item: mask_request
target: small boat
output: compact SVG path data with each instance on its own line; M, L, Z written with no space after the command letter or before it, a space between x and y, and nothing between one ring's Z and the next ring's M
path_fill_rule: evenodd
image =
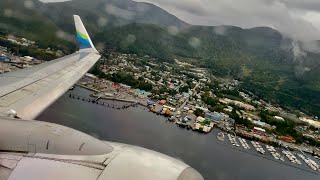
M224 141L224 133L223 132L219 132L217 136L217 139L221 141Z

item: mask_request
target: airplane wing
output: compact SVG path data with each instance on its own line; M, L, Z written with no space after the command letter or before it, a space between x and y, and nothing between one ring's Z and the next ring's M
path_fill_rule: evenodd
M88 71L101 56L94 47L78 15L74 16L78 39L80 46L80 50L74 54L27 69L0 75L0 180L6 179L11 180L21 179L28 180L50 180L61 179L94 180L108 180L112 179L121 180L139 180L143 179L162 180L166 179L175 180L203 180L202 176L195 170L183 162L159 153L139 147L123 144L108 142L99 140L91 136L76 130L56 124L31 120L35 117L64 93ZM4 117L12 110L16 112L21 119Z
M0 75L0 116L10 116L10 112L16 112L16 116L22 119L33 119L39 115L45 109L62 95L82 77L97 61L101 57L95 48L79 16L74 15L74 19L75 23L78 41L80 45L80 50L70 55L48 62L29 68L18 71L6 73Z

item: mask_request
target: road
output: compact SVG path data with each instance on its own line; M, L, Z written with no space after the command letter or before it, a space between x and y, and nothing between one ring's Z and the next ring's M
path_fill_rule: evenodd
M185 106L187 104L189 100L189 98L187 98L183 104L182 102L182 104L178 109L177 107L177 111L181 111ZM199 83L198 82L192 90L192 95L191 95L192 97L195 93L196 88L201 84Z

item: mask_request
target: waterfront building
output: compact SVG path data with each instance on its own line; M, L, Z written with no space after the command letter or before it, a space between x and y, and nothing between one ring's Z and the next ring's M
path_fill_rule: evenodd
M250 122L254 123L253 124L264 127L268 128L272 128L272 126L264 122L260 121L254 121L256 120Z
M266 136L266 132L265 129L257 127L254 127L252 131L253 133L264 136L265 134Z
M205 120L206 119L200 116L199 115L196 119L197 122L204 122Z
M162 100L158 102L159 105L163 105L166 104L166 100Z
M207 108L198 106L195 106L196 109L199 109L205 112L208 112L209 110Z
M212 121L220 121L224 118L223 117L220 113L215 112L213 113L206 112L205 115L206 118Z
M4 56L0 56L0 61L3 62L7 62L11 61L11 58Z
M279 116L274 116L275 119L282 121L284 121L284 118L283 118Z
M135 89L134 94L136 96L140 98L145 98L152 94L152 93L145 91L146 90Z
M284 141L292 143L295 142L295 139L289 136L280 136L279 138Z

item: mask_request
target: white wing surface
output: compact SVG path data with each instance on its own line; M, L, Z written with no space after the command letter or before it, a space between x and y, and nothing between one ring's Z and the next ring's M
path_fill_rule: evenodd
M54 180L58 179L83 180L185 180L203 180L202 176L195 170L183 162L159 153L139 147L123 144L108 142L104 142L93 137L73 129L52 123L37 121L32 120L46 108L63 94L83 76L95 63L101 57L94 47L81 21L79 16L74 16L78 39L80 46L80 50L73 54L34 67L0 75L0 180ZM22 119L17 119L5 117L11 110L17 112L16 116Z
M51 104L61 96L83 76L97 61L101 57L93 45L89 36L83 25L79 16L75 15L74 17L77 33L78 40L80 45L80 50L70 55L45 63L29 68L18 71L2 74L0 76L0 116L8 116L10 111L15 111L20 119L33 119L37 116Z

